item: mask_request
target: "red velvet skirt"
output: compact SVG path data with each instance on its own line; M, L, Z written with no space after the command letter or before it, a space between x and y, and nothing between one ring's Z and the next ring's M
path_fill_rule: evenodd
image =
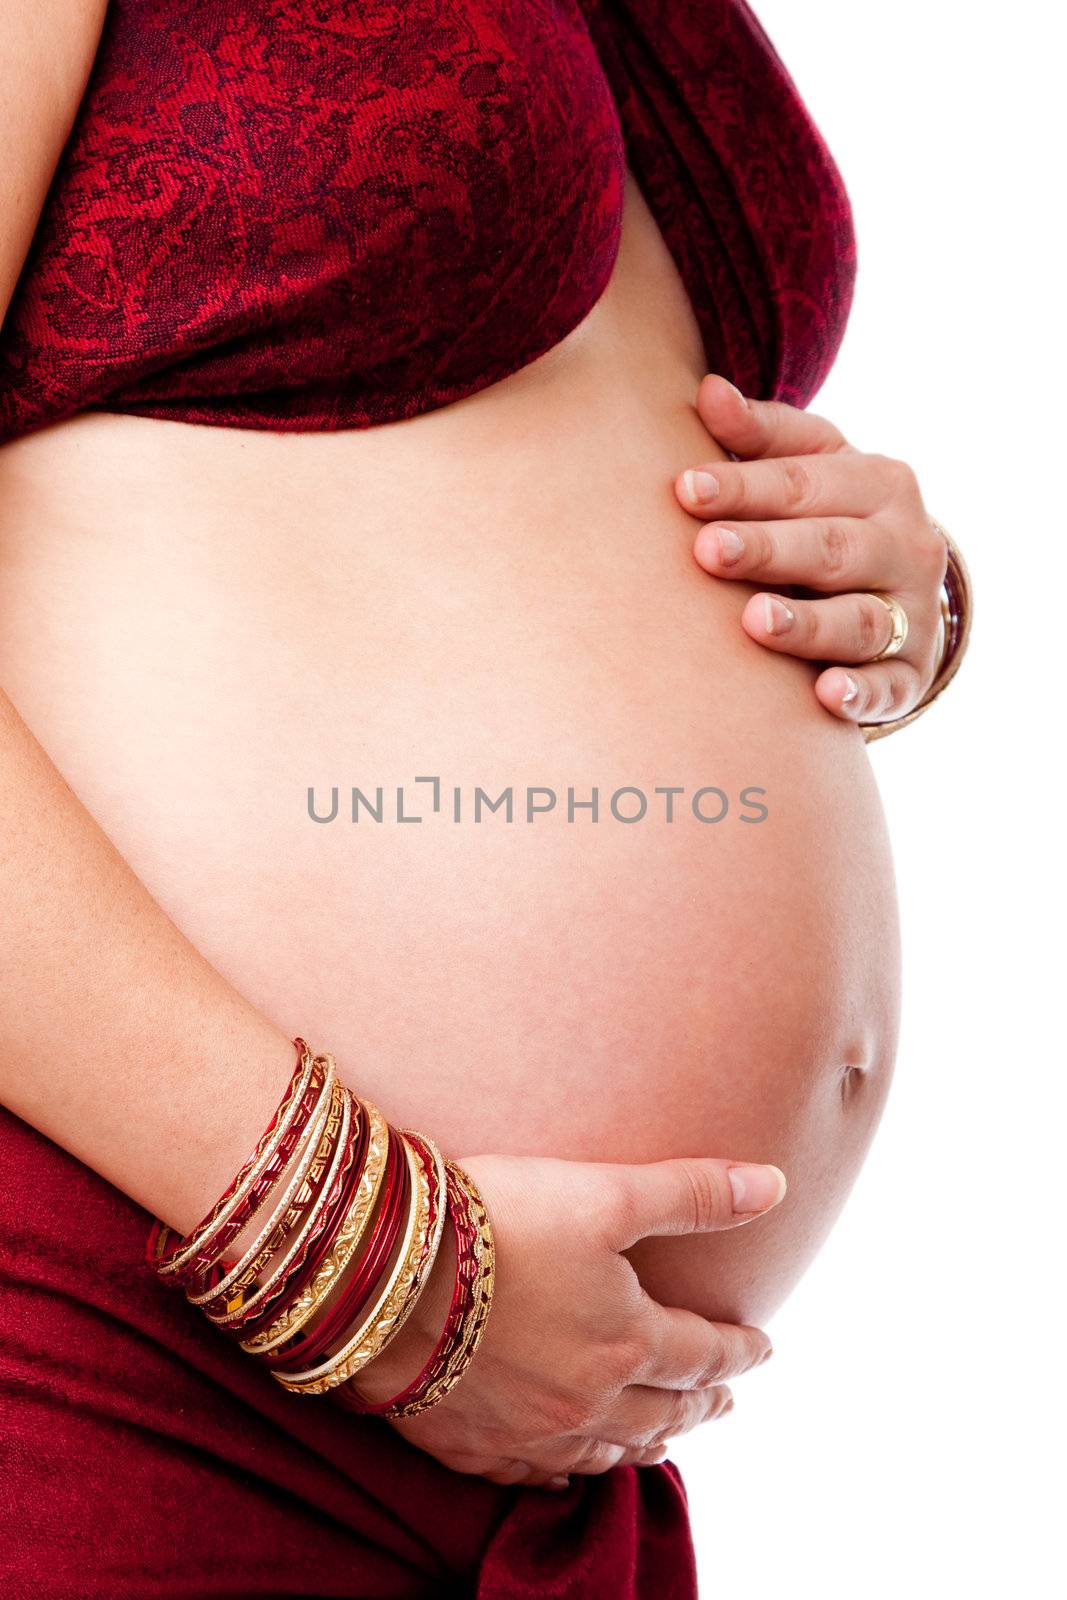
M0 1564L11 1600L111 1600L336 1597L357 1600L694 1600L696 1579L684 1488L673 1463L574 1478L566 1493L504 1487L450 1471L409 1444L383 1420L348 1415L326 1402L291 1396L154 1277L142 1254L150 1218L126 1197L20 1121L0 1109Z

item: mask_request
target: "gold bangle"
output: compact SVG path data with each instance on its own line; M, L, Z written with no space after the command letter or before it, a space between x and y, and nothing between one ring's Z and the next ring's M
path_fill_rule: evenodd
M321 1067L321 1060L305 1045L302 1052L300 1073L291 1084L272 1133L261 1144L240 1174L226 1200L218 1205L184 1242L181 1249L156 1268L161 1278L165 1278L181 1271L225 1225L269 1164L292 1126L311 1081L313 1073ZM170 1229L163 1229L164 1236L170 1234Z
M346 1381L383 1351L400 1327L424 1282L428 1263L427 1245L430 1235L430 1188L425 1167L404 1135L399 1132L408 1165L411 1191L402 1247L391 1272L374 1305L360 1325L346 1340L342 1347L325 1361L304 1372L272 1374L279 1383L292 1392L308 1395L324 1393ZM434 1229L439 1240L440 1227Z
M481 1341L492 1301L496 1269L492 1233L480 1194L469 1175L445 1157L425 1134L392 1129L375 1106L357 1098L340 1082L332 1055L315 1056L299 1037L296 1068L266 1132L221 1199L172 1256L165 1251L170 1229L157 1220L148 1234L148 1258L167 1269L211 1323L228 1329L248 1354L269 1355L275 1381L291 1392L317 1396L340 1388L384 1351L409 1319L432 1272L449 1216L455 1227L458 1251L455 1290L446 1326L418 1380L408 1385L411 1415L436 1403L460 1380ZM241 1248L260 1213L270 1210L246 1249ZM373 1222L373 1241L363 1255L358 1254ZM231 1245L241 1257L230 1266Z
M343 1168L348 1151L353 1105L352 1098L340 1083L335 1082L330 1114L301 1187L280 1226L281 1236L256 1264L256 1269L248 1283L244 1281L248 1274L242 1274L227 1297L226 1311L220 1314L206 1313L214 1325L225 1326L249 1316L266 1302L299 1255L328 1201L338 1174ZM259 1271L268 1263L270 1269L260 1282ZM245 1296L245 1288L253 1291Z
M973 590L967 566L956 543L940 523L931 518L932 525L945 541L947 549L946 575L942 588L941 604L942 622L942 643L938 667L931 685L920 702L902 717L878 723L860 724L864 742L871 743L909 725L926 712L943 693L956 675L969 643L973 616Z
M236 1305L226 1305L227 1311L239 1309L244 1289L254 1283L259 1271L281 1248L290 1229L302 1213L303 1207L293 1205L295 1195L298 1199L310 1170L317 1160L322 1142L331 1126L335 1134L341 1115L341 1102L336 1090L335 1066L331 1057L326 1057L324 1077L319 1101L305 1132L297 1163L267 1221L235 1265L215 1284L197 1293L187 1290L186 1296L190 1303L204 1309L227 1297L230 1290L235 1290Z
M241 1349L253 1354L265 1355L295 1336L323 1306L341 1279L360 1244L376 1205L386 1169L390 1136L388 1125L378 1108L368 1101L362 1101L363 1114L368 1120L367 1153L356 1191L330 1250L308 1285L265 1331L241 1343Z
M435 1212L420 1220L423 1243L421 1254L415 1255L409 1292L400 1309L389 1335L391 1341L411 1314L435 1263L443 1235L447 1214L447 1178L445 1161L437 1144L425 1134L417 1132L416 1136L430 1155L434 1170ZM429 1184L422 1162L415 1156L427 1189L427 1206L429 1202Z

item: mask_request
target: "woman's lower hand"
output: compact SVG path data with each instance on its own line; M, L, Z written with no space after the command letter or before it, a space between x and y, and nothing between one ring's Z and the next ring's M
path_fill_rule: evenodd
M926 513L914 473L902 462L856 451L830 422L785 404L747 400L725 379L709 374L699 386L696 409L712 437L738 460L700 464L679 474L674 487L684 509L704 520L693 545L697 562L714 576L771 586L750 598L741 617L744 628L755 641L770 649L830 665L816 678L815 691L824 708L843 719L868 723L895 719L914 707L931 684L936 667L941 587L947 560L947 545ZM893 617L877 593L890 594L907 617L907 636L899 652L870 666L893 637ZM797 586L818 592L817 598L787 598L773 591Z
M564 1487L569 1473L600 1473L619 1463L649 1464L664 1458L667 1440L727 1411L733 1403L725 1381L763 1362L772 1348L760 1329L711 1322L687 1310L662 1307L646 1293L623 1251L642 1237L698 1233L735 1227L768 1210L781 1199L786 1183L777 1168L694 1157L639 1165L575 1162L545 1158L484 1155L460 1160L483 1194L495 1235L496 1281L493 1305L480 1345L467 1373L446 1398L419 1417L393 1424L405 1437L455 1471L480 1475L499 1483ZM359 1376L358 1392L374 1403L390 1398L418 1371L443 1326L451 1293L454 1250L446 1227L441 1256L411 1320L388 1350Z

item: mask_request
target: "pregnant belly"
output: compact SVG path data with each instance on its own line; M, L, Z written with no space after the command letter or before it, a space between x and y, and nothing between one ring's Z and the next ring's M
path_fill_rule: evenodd
M457 1156L487 1149L620 1161L709 1153L778 1162L792 1181L785 1206L735 1238L645 1242L631 1253L650 1289L674 1304L762 1319L796 1279L842 1202L879 1115L895 1042L897 959L891 872L878 801L860 741L815 706L807 668L760 652L737 627L744 595L699 573L688 556L692 527L670 495L672 474L710 451L690 407L702 360L659 244L630 221L616 279L585 325L542 361L462 404L365 435L269 437L106 416L84 416L0 452L0 679L69 781L153 893L203 952L271 1018L334 1051L353 1085L403 1125L427 1128Z

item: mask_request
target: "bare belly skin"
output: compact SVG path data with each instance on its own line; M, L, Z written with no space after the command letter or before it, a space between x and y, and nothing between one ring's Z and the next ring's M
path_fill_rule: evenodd
M387 427L329 435L271 435L89 413L0 449L0 680L69 782L175 921L232 982L281 1025L335 1051L351 1083L402 1125L427 1128L456 1156L493 1150L617 1161L703 1153L777 1162L791 1189L778 1212L730 1237L646 1242L631 1252L645 1282L661 1300L743 1320L765 1320L817 1249L848 1191L880 1113L895 1051L898 969L895 899L882 814L861 739L816 706L809 667L760 651L737 624L748 589L711 580L689 556L695 525L673 501L673 474L714 453L691 406L706 361L685 292L650 214L631 183L619 263L606 294L568 340L519 373L460 403ZM617 821L610 797L625 786L649 801L641 822ZM730 805L721 823L697 820L691 797L717 787ZM382 821L351 821L351 787L382 803ZM494 800L510 785L516 811L472 814L476 787ZM527 788L555 790L556 808L526 820ZM598 789L601 814L566 809ZM723 801L709 792L697 804L714 817ZM628 792L617 809L634 816L641 799Z

